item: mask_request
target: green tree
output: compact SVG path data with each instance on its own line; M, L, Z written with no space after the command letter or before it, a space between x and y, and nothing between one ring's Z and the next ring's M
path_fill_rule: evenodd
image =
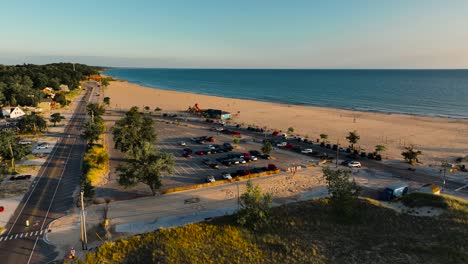
M105 111L105 109L101 104L97 103L89 103L87 106L87 111L88 115L90 115L92 120L98 120L102 121L102 115L104 115Z
M159 152L155 151L151 143L147 142L144 142L143 146L136 151L134 158L130 159L127 163L121 164L117 168L119 184L128 187L134 186L139 183L148 185L154 197L162 185L161 182L161 175L164 173L172 174L174 172L175 160L172 154Z
M233 137L233 143L237 145L238 144L239 144L241 139L238 137Z
M405 146L405 151L400 154L403 156L403 157L409 164L414 165L417 163L420 163L419 159L418 161L418 156L421 155L422 155L422 151L418 150L415 150L415 145Z
M40 116L33 113L34 114L24 116L23 118L18 121L18 127L22 134L23 133L32 133L43 132L47 127L47 122Z
M379 155L382 153L380 152L383 152L387 150L387 147L384 145L378 144L380 145L376 145L375 148L375 153Z
M65 106L69 104L71 102L65 98L67 97L62 93L58 93L55 95L53 100L58 103L62 106Z
M114 137L115 148L127 154L131 157L135 155L139 148L141 148L145 142L148 142L154 144L157 138L156 134L154 130L154 123L150 116L146 114L139 112L138 107L132 107L125 115L125 117L117 121L112 129L113 139Z
M320 137L323 143L326 143L327 138L328 140L328 135L326 134L320 134Z
M153 110L156 112L159 112L163 110L159 107L157 107Z
M147 114L150 110L150 107L148 106L144 106L144 110Z
M108 78L102 78L101 80L101 84L104 88L105 87L109 86L110 83Z
M109 105L110 105L110 97L104 97L103 102L104 104Z
M294 131L295 131L293 127L289 127L287 131L289 132L287 133L294 133Z
M246 186L246 192L240 196L240 202L241 208L237 214L237 219L238 223L247 227L253 230L259 230L265 227L269 224L270 216L270 210L272 202L272 197L270 193L263 194L259 186L253 184L251 180L248 180Z
M23 158L31 152L31 147L28 145L23 145L17 144L17 134L12 130L7 129L5 130L0 130L0 158L3 160L11 160L11 167L15 172L15 161Z
M341 169L333 170L326 166L323 170L323 177L325 180L327 185L329 197L329 201L334 211L339 215L344 217L343 221L350 218L353 214L354 210L357 205L358 199L361 189L357 184L354 179L350 180L351 171L347 169Z
M272 150L272 145L270 141L266 140L263 143L262 149L261 149L264 154L269 154Z
M104 132L105 128L103 124L99 122L95 122L90 121L83 123L83 131L81 135L82 138L86 140L87 144L90 146L94 144L95 142L99 140L100 135Z
M355 144L360 140L360 136L358 135L357 131L351 131L353 132L349 132L349 134L346 138L351 145L350 146L351 150L354 150L354 144Z
M55 128L57 122L58 123L59 123L64 119L66 118L59 113L55 113L51 115L50 122L52 122L54 125Z

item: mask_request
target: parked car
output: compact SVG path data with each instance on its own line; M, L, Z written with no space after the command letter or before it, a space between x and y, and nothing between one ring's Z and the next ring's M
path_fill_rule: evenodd
M203 164L206 164L210 163L210 159L206 158L204 158L201 160Z
M268 168L267 166L268 170L272 171L277 170L277 168L275 164L268 164Z
M341 162L341 165L348 166L348 163L352 162L352 160L345 160Z
M216 181L214 177L215 176L207 176L206 181L207 182L212 183L210 182L215 182Z
M251 155L249 159L251 160L249 161L256 161L259 159L255 156Z
M15 176L11 176L10 179L10 180L14 181L15 180L26 180L31 178L33 176L29 175L13 175Z
M231 174L227 172L223 172L222 175L223 179L232 179L232 178Z
M49 148L49 144L47 143L41 143L37 145L36 148L37 149L47 149Z
M178 143L180 144L178 145L182 146L186 146L186 142L182 141Z
M272 157L268 154L262 154L258 156L263 159L270 160L271 158Z
M260 156L261 154L262 153L256 150L251 150L248 152L252 155L256 156Z
M279 147L283 147L287 146L287 142L279 142L281 143L277 143L276 146Z
M409 190L409 189L408 185L404 184L398 184L400 185L396 185L385 188L380 194L379 197L381 200L388 201L393 200L397 198L401 197L407 194Z
M352 167L361 168L361 163L357 161L351 161L346 165L349 167L354 168Z
M18 141L18 144L23 145L31 145L32 143L32 141L28 140L22 140Z
M197 151L194 153L201 156L205 155L205 152L203 151Z
M212 162L207 164L210 168L216 169L219 169L219 165L216 163Z
M310 154L314 151L312 149L308 148L309 149L305 149L301 151L301 153L308 154Z
M183 152L182 156L186 158L191 158L192 157L191 153L185 152Z

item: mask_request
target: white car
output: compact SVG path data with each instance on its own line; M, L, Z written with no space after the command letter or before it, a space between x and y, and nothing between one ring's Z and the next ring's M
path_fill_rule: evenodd
M215 182L215 180L214 176L207 176L206 181L210 183L213 182Z
M182 141L179 143L181 146L186 146L186 142Z
M49 146L48 143L40 143L42 144L38 144L36 147L36 149L48 149Z
M230 173L224 172L222 175L223 179L232 179L232 177Z
M275 146L279 147L283 147L287 146L287 142L282 142L280 143L279 143Z
M313 150L309 148L310 149L305 149L300 152L306 154L313 153Z
M256 161L259 159L255 156L251 155L250 158L251 161Z
M357 161L350 161L347 165L348 167L355 168L361 168L361 163Z
M32 143L32 141L28 140L22 140L18 141L18 144L23 145L31 145Z

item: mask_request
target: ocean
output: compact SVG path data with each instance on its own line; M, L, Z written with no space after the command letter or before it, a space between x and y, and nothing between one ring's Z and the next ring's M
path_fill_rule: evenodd
M374 112L393 113L468 119L468 70L304 70L240 69L160 69L112 68L103 73L109 76L145 86L163 89L226 97L281 103L295 105L315 106Z

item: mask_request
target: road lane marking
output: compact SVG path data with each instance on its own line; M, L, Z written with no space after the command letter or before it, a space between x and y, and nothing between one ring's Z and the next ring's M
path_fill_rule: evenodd
M467 185L465 185L454 190L455 191L459 191L467 187L468 187L468 183Z
M34 234L34 236L37 236L38 232L37 230Z
M40 229L44 229L44 226L47 218L50 211L55 198L59 187L66 169L66 164L63 168L57 184L55 189L50 203L46 213ZM27 263L28 264L31 262L32 257L34 253L35 248L39 239L39 236L37 236L32 249L28 260ZM67 162L69 160L73 151L73 147L74 147L76 142L76 138L74 138L67 158Z
M9 236L8 240L10 240L14 237L13 236L14 235Z
M4 237L0 237L0 243L2 241Z
M15 239L17 239L18 235L17 233L14 238Z
M21 233L20 236L20 238L22 238L24 234L25 233Z
M40 235L43 235L45 230L41 230L40 233Z

